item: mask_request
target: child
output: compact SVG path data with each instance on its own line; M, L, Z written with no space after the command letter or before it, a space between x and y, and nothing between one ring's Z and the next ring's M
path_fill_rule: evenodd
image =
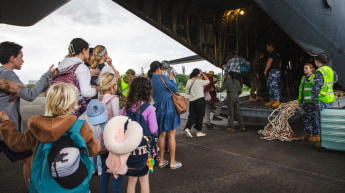
M313 127L316 128L315 117L314 118L315 104L311 101L312 87L313 87L315 74L314 75L315 69L312 64L308 63L307 62L304 66L304 76L302 76L300 85L299 90L299 94L298 98L299 106L302 107L302 114L305 127L305 134L303 137L304 139L309 141L311 139L312 135Z
M33 160L41 142L47 143L56 141L57 140L70 129L77 119L74 113L78 108L79 91L74 85L67 83L57 83L49 88L46 98L45 107L45 112L44 116L33 116L28 121L28 128L23 134L16 130L15 122L9 119L6 113L2 112L0 114L0 130L5 142L12 150L17 151L33 150ZM87 123L84 123L80 131L80 134L84 139L88 149L90 157L97 154L99 148L97 140L93 137L93 133ZM37 186L37 183L32 185Z
M242 92L242 89L239 81L238 80L233 78L235 74L235 72L231 71L228 74L228 79L227 79L222 87L216 89L216 92L221 92L225 90L226 88L227 92L227 99L228 119L228 126L227 130L230 131L236 131L234 128L234 118L239 122L240 128L241 131L245 131L245 129L242 116L240 111L239 100L239 94L243 93Z
M141 105L145 103L150 103L152 94L152 86L151 81L144 77L136 77L131 83L125 107L122 109L121 114L126 115L126 111L133 112L138 111ZM147 164L144 168L140 169L136 169L132 170L129 166L127 174L129 176L127 190L128 193L135 193L135 189L138 178L139 180L142 193L146 193L150 192L148 168ZM149 129L151 135L156 133L158 129L155 111L154 107L150 104L144 111L140 113L143 117ZM131 162L131 159L135 159L136 155L138 156L138 149L142 147L138 147L137 150L133 151L132 155L128 159L127 163Z
M99 87L100 87L100 95L99 100L104 104L106 111L107 119L108 121L112 118L116 116L120 115L119 98L117 95L114 95L117 89L117 77L113 73L105 72L105 73L101 75ZM108 192L108 184L111 174L107 172L107 167L105 163L106 160L109 154L109 152L102 154L101 153L102 172L100 182L100 193L104 193ZM122 175L120 175L117 179L113 177L113 186L112 184L113 193L117 193L115 192L121 193L122 191Z

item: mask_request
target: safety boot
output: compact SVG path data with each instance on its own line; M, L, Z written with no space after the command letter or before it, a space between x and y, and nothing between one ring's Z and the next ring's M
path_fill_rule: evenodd
M316 134L312 134L314 135L312 137L308 139L308 141L313 142L320 142L320 135Z
M272 107L277 108L275 107L279 107L280 103L280 101L275 101L272 105Z
M264 98L259 96L256 96L256 100L264 100Z
M312 138L312 134L310 133L305 133L303 137L304 140L310 140L308 139Z
M249 99L250 102L256 102L256 99L250 96Z
M267 103L265 103L265 106L270 106L274 104L275 102L275 100L272 100Z

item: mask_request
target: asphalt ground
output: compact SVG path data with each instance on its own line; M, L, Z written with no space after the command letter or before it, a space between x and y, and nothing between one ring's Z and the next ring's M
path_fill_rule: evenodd
M192 132L194 139L187 138L183 132L183 127L189 112L181 115L182 121L181 127L177 129L177 144L176 159L182 162L183 167L175 170L155 167L154 172L150 174L150 184L151 192L200 192L204 193L211 192L223 193L234 192L246 192L250 193L263 192L277 192L336 193L345 192L345 153L340 151L333 151L329 150L322 152L315 148L313 143L302 141L283 142L276 140L271 141L260 139L261 136L256 133L265 126L247 125L245 132L231 132L226 131L227 120L219 121L213 121L215 128L211 129L204 128L208 136L196 138L194 128ZM22 177L22 162L11 163L4 155L0 153L0 193L14 193L27 191ZM21 109L25 126L28 118L34 115L43 114L44 98L40 97L31 103L22 101ZM90 192L99 192L99 176L93 176L90 182ZM297 135L303 135L303 122L295 122L290 125ZM125 175L123 183L123 192L126 192L127 180ZM166 159L169 159L169 154L166 154ZM136 190L139 192L139 185Z

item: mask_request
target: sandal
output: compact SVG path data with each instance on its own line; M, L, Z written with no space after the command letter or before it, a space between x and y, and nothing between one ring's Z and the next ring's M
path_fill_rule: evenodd
M182 163L177 161L176 160L176 165L175 166L171 166L170 164L170 169L177 169L182 167Z
M158 167L161 168L163 168L168 165L168 161L166 159L163 164L159 163Z

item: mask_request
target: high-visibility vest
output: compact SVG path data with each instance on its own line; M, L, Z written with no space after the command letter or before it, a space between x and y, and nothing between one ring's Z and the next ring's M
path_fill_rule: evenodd
M300 104L304 100L305 103L312 103L311 97L312 95L312 86L313 88L315 74L311 74L306 80L306 76L302 76L301 83L299 87L299 94L298 101ZM302 88L303 86L303 82L304 84L304 88ZM303 93L303 99L302 96L302 91Z
M122 90L121 94L126 97L127 97L129 89L129 84L127 84L124 80L125 77L129 75L125 74L121 76L121 90Z
M316 71L316 72L320 72L322 74L324 81L323 85L321 87L320 92L317 98L317 101L320 101L326 103L330 103L335 101L335 98L333 90L334 79L334 75L333 71L330 67L326 66L320 66Z

